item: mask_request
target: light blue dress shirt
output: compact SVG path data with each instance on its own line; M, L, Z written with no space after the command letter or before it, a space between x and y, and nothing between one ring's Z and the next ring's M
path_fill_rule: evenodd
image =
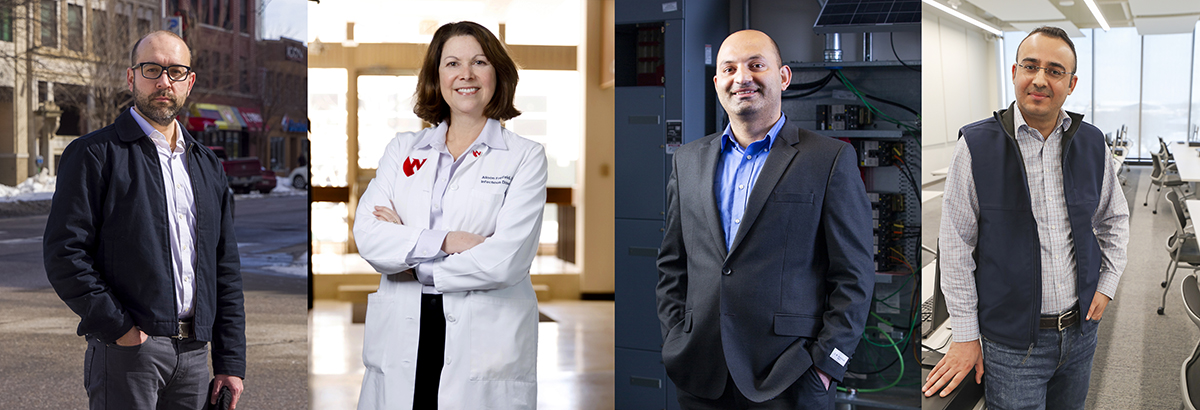
M430 165L436 169L436 176L432 191L429 229L422 231L414 248L406 260L411 264L418 264L414 271L416 279L424 285L422 293L429 294L441 294L436 289L433 275L429 268L418 263L439 259L448 255L440 249L451 228L445 225L444 210L443 205L454 206L453 204L443 204L447 186L457 190L457 184L449 184L452 178L469 154L485 145L492 148L504 148L505 146L499 132L499 124L492 125L490 121L487 127L495 127L496 129L485 128L469 148L462 153L456 161L450 153L445 141L445 134L429 133L415 145L414 156L421 151L432 151L437 155L427 154L426 159L434 159Z
M781 113L780 118L767 133L766 137L743 148L738 143L732 133L731 126L727 125L721 138L722 142L721 159L718 163L715 191L727 248L729 250L740 227L749 195L779 131L786 122L786 116Z

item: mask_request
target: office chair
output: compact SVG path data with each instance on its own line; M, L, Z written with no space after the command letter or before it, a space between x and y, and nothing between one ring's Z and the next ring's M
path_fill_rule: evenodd
M1150 184L1144 202L1144 206L1148 206L1148 199L1151 189L1157 184L1159 192L1163 186L1173 188L1180 187L1187 184L1179 177L1175 164L1168 165L1164 157L1161 153L1151 153L1153 167ZM1158 197L1156 197L1156 204L1152 211L1153 214L1157 214ZM1165 144L1162 149L1165 150Z
M1161 305L1156 312L1160 315L1164 315L1165 301L1169 286L1179 265L1186 263L1195 271L1200 269L1200 248L1197 244L1197 239L1194 230L1190 231L1187 217L1183 214L1183 205L1176 191L1171 191L1165 194L1175 216L1176 232L1167 239L1166 248L1173 257L1167 270L1165 280L1159 285L1164 288Z
M1115 131L1105 134L1106 141L1114 158L1113 159L1117 168L1117 172L1118 179L1122 186L1127 185L1127 179L1124 174L1128 167L1123 159L1125 154L1127 143L1122 140L1124 125Z
M1181 367L1181 390L1183 397L1183 408L1189 410L1197 410L1197 406L1200 405L1200 341L1190 355L1184 361ZM1190 275L1182 281L1181 288L1183 300L1188 317L1200 328L1200 288L1197 283L1196 275Z
M1174 159L1173 155L1170 151L1168 146L1165 142L1161 137L1157 137L1160 144L1160 150L1159 154L1163 156L1165 160L1165 164L1170 165L1174 165Z

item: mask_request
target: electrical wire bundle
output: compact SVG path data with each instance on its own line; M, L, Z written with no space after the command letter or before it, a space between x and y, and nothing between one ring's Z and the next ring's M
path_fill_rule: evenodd
M878 366L873 370L860 372L850 370L846 372L864 376L882 373L899 364L899 370L895 379L885 386L873 388L854 388L856 392L867 393L883 391L898 386L908 386L916 384L900 385L906 371L904 352L909 350L909 346L915 346L911 344L916 327L920 323L919 306L915 304L915 300L919 294L919 285L920 277L901 251L893 247L888 249L900 257L889 256L909 269L909 273L906 278L894 292L881 298L873 298L873 302L895 309L900 310L898 306L893 306L887 301L906 288L915 279L918 284L911 288L910 303L909 323L897 325L874 312L869 313L882 325L886 325L895 330L902 330L906 335L898 341L892 338L889 332L878 326L867 326L862 335L863 342L869 345L894 351L896 356L892 361L883 366ZM886 339L887 343L877 342L870 337L872 331ZM914 349L914 356L919 364L919 350ZM851 390L839 385L838 390L845 392ZM871 358L873 365L875 358Z
M870 111L883 120L897 125L910 133L919 140L920 132L919 126L921 119L920 113L912 108L896 102L872 95L858 90L845 76L840 69L834 68L823 78L810 82L789 85L786 90L782 93L781 98L786 99L802 98L813 94L825 88L831 80L835 77L865 105ZM898 107L916 116L915 125L898 120L880 110L868 101L868 99Z
M781 94L781 98L786 99L799 98L811 95L823 89L834 77L834 72L831 71L828 75L818 80L812 82L789 85L785 91L801 91L799 92L785 92Z
M895 102L868 95L858 90L845 76L840 69L834 69L833 72L845 87L857 96L860 101L879 118L887 122L893 123L909 132L915 136L920 136L920 129L916 126L900 121L881 111L867 100L868 98L902 108L912 113L917 116L916 123L919 124L921 118L919 113L911 108Z

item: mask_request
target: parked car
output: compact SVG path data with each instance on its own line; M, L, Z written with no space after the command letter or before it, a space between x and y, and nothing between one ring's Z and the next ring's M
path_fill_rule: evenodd
M261 162L255 157L250 157L230 159L226 156L225 149L219 146L208 146L218 157L221 161L225 172L227 176L229 185L236 193L247 193L254 189L263 178Z
M274 171L269 170L264 167L260 167L262 178L256 185L255 189L264 194L267 194L275 188L277 184L277 179Z
M291 183L293 188L298 189L307 189L309 182L308 166L304 165L295 169L289 174L288 179Z

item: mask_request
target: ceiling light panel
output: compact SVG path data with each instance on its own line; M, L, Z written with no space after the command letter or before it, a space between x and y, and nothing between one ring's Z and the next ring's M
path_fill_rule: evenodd
M1073 22L1066 20L1059 21L1053 21L1026 23L1016 22L1009 24L1021 31L1028 33L1041 26L1052 26L1061 28L1072 38L1082 38L1086 37L1078 27Z
M1041 21L1066 20L1065 16L1047 0L969 0L969 2L995 16L1001 20L1009 22L1016 21Z
M1200 14L1163 17L1135 17L1134 20L1137 30L1140 35L1173 34L1191 33L1200 19Z
M1200 14L1200 1L1192 0L1128 0L1130 8L1135 17L1188 14Z

